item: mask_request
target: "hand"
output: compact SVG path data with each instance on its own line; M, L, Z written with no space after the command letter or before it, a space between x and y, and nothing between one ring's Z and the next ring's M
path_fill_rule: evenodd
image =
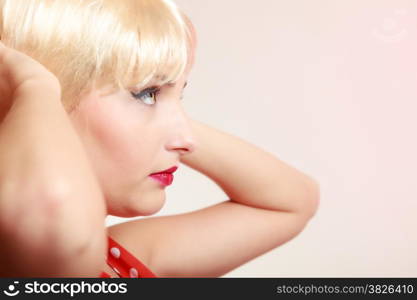
M1 121L9 109L13 101L14 96L19 90L24 88L26 84L30 82L41 85L44 88L49 88L60 93L61 91L61 87L59 81L56 76L40 63L26 54L6 46L0 41L0 119Z

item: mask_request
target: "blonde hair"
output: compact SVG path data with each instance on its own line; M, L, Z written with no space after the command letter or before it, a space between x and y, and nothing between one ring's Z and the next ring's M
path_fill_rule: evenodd
M94 87L98 88L110 84L114 90L134 87L142 88L150 82L161 85L178 80L186 67L191 36L187 18L171 0L0 0L1 39L4 44L29 55L41 63L59 79L62 89L62 101L65 108L70 111L78 104L80 96Z

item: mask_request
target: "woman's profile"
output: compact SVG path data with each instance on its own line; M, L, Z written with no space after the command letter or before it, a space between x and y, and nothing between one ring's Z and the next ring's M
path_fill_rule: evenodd
M189 18L170 0L2 0L1 5L0 90L0 241L0 277L218 277L294 238L315 214L319 201L319 187L314 179L290 166L271 154L243 140L190 118L182 106L182 93L187 84L196 57L197 34ZM181 214L138 219L106 227L105 218L109 215L128 218L154 215L165 204L165 188L173 182L174 174L182 163L207 176L220 186L228 196L228 200L199 210Z

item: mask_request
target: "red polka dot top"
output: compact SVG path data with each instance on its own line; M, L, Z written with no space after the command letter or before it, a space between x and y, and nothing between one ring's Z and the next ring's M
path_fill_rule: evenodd
M131 254L124 248L118 243L109 236L108 237L108 241L107 264L117 273L119 277L124 278L156 278L157 276L151 271L141 262ZM107 273L103 271L100 275L100 278L110 278L111 276Z

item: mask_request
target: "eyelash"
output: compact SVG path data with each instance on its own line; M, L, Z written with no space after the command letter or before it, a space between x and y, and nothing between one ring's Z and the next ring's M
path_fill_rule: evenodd
M160 87L151 87L149 88L144 90L138 93L131 92L131 94L134 98L139 100L145 95L154 94L155 103L153 104L145 104L151 106L152 106L156 104L156 97L159 93L161 89ZM180 99L181 100L185 99L184 98L183 92Z
M144 103L147 105L152 106L156 104L156 97L159 93L160 92L160 88L156 87L153 87L146 89L138 93L131 92L131 94L134 98L139 100L143 98L141 97L148 95L153 94L155 95L151 98L154 98L155 103L151 104L148 104Z

